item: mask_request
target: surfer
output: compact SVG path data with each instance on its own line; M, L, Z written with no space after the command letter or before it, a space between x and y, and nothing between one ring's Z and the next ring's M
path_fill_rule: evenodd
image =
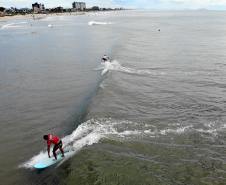
M101 60L103 62L105 62L110 61L110 58L106 55L104 55Z
M49 159L50 157L50 148L51 144L55 144L54 145L53 151L52 151L55 158L57 160L56 152L59 148L62 154L62 157L64 157L64 152L62 146L63 145L62 142L59 137L52 134L47 134L49 135L45 135L44 134L43 139L47 141L47 148Z

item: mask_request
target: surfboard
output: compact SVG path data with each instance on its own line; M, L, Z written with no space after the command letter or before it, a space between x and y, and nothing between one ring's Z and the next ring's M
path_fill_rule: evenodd
M46 154L46 157L42 159L34 165L34 168L39 169L43 169L48 167L57 163L65 158L70 157L72 155L73 155L74 152L72 151L68 151L64 153L64 157L61 156L61 153L58 153L57 156L57 160L53 157L55 156L51 156L51 158L49 158Z

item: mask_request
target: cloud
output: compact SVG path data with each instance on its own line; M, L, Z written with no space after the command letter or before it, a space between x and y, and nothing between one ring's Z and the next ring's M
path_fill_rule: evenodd
M160 0L161 2L166 3L175 3L190 4L201 5L205 6L212 5L224 5L226 4L226 0Z
M116 3L122 6L128 6L136 8L156 9L189 9L187 8L194 9L200 8L215 9L226 9L226 0L112 0L112 2Z

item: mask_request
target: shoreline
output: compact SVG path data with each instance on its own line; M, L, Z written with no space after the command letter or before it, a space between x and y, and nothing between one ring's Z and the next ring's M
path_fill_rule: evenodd
M42 19L47 17L56 16L71 16L84 15L88 12L73 12L71 13L65 12L63 13L57 13L41 14L34 14L16 15L8 16L0 17L0 21L5 21L13 19L28 18L30 18L36 20Z
M16 15L12 15L0 17L0 21L5 21L13 19L26 18L31 18L35 20L35 19L37 20L42 19L49 16L51 17L52 16L71 16L84 15L88 15L94 13L106 13L118 11L123 11L121 10L114 10L110 11L96 11L80 12L68 12L56 13L40 14L41 13L33 14L23 14L25 15L20 14Z

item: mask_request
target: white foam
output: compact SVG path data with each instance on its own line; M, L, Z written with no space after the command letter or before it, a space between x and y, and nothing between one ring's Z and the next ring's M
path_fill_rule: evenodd
M103 81L99 86L100 88L104 89L105 87L105 85Z
M15 23L11 23L3 25L1 28L2 29L16 28L23 27L23 25L29 23L27 22L19 22Z
M88 25L92 26L97 25L108 25L113 23L110 22L102 22L94 21L90 21L89 20Z
M111 62L109 61L105 61L107 62L102 62L100 66L94 69L95 70L100 71L98 70L102 70L101 74L102 76L106 74L109 70L113 70L113 66Z
M197 129L195 130L201 133L207 133L216 135L217 129L206 129L208 130L202 129Z
M145 130L143 131L145 135L147 135L149 137L156 137L158 133L155 131L153 132L150 128L149 130Z
M113 60L111 61L102 63L100 67L96 68L96 70L102 70L101 76L102 75L103 75L107 73L109 71L117 71L130 74L145 75L165 75L165 73L163 72L153 72L149 70L139 70L135 69L122 66L117 60Z
M71 134L63 138L64 150L69 151L74 151L74 154L80 150L85 146L94 144L95 143L99 142L99 140L109 134L114 134L116 131L113 129L112 124L104 124L97 121L93 119L90 120L78 126L78 128ZM45 152L41 151L38 155L36 155L30 159L30 160L19 166L20 167L29 168L33 168L34 164L36 163L47 156L47 152Z
M158 136L158 137L162 136L163 137L168 134L176 134L176 135L191 131L196 131L202 133L209 133L214 135L218 132L219 128L218 129L214 128L202 129L196 129L191 125L184 126L180 124L174 124L173 127L168 126L168 128L163 129L159 129L153 125L147 125L146 123L138 122L140 123L124 120L119 121L117 120L113 120L110 118L91 119L85 122L80 125L69 135L63 138L62 138L65 151L73 151L74 155L84 147L100 142L101 139L106 138L117 140L126 139L130 139L133 137L154 137ZM33 168L34 164L47 156L47 151L40 151L40 153L34 156L29 160L23 164L18 167ZM225 127L226 125L222 125L221 128ZM62 163L68 159L67 157ZM213 124L209 124L213 126Z
M47 156L47 153L43 151L42 150L39 154L33 157L28 161L25 163L21 165L19 165L19 167L32 168L34 165L35 164L39 161Z
M166 129L160 130L160 134L162 135L166 135L168 133L172 133L181 134L185 132L187 130L193 127L190 125L188 126L186 126L173 129L168 129L170 128Z
M226 129L226 124L223 123L218 121L214 121L214 122L205 123L203 128L196 128L195 130L198 132L202 133L209 134L215 137L220 133L218 132L221 132Z
M101 73L102 76L108 72L109 70L113 70L114 68L112 67L114 67L112 63L109 61L103 63L104 67Z
M118 134L123 137L125 136L138 135L142 133L142 132L138 130L130 131L132 130L128 130L124 131Z

